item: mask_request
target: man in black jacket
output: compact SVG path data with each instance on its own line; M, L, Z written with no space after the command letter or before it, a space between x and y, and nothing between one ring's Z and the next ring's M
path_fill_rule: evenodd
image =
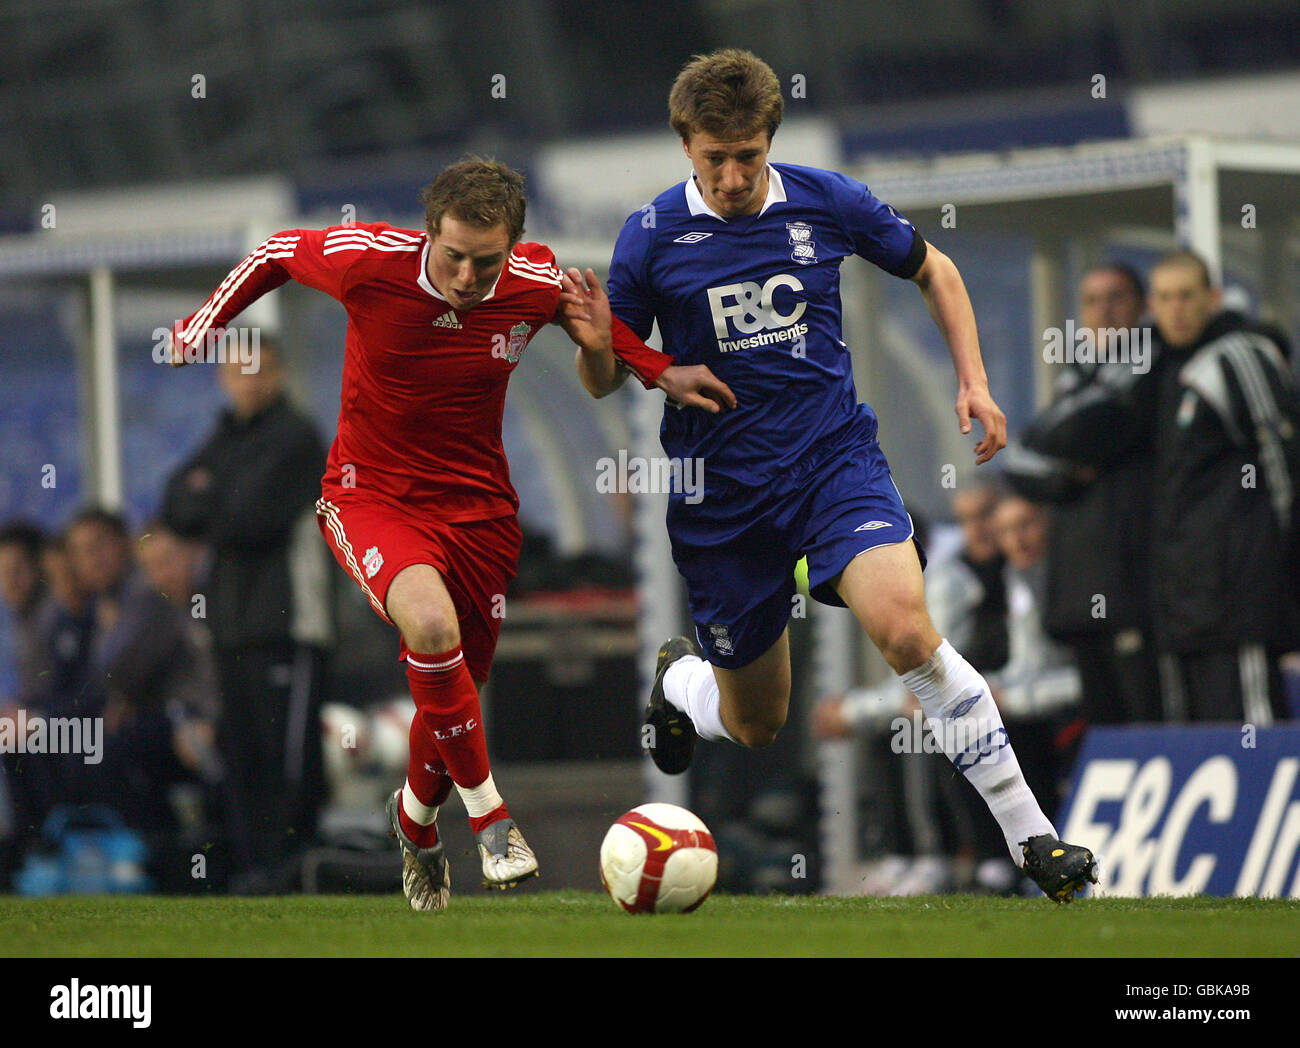
M1160 685L1152 631L1148 575L1153 449L1132 409L1135 390L1145 381L1152 365L1149 330L1139 328L1145 292L1139 273L1124 264L1112 263L1089 268L1079 284L1079 332L1090 334L1095 352L1062 368L1055 383L1053 403L1034 418L1008 450L1005 471L1009 484L1025 497L1055 505L1049 541L1044 626L1050 635L1070 648L1081 677L1083 713L1088 724L1108 725L1161 720Z
M295 854L310 841L325 793L319 714L324 653L332 641L329 564L313 516L325 459L323 440L312 421L292 406L285 392L286 376L277 344L262 336L256 367L233 361L219 365L222 386L229 402L207 442L167 483L163 519L179 536L204 540L212 550L210 573L202 592L217 658L222 706L217 738L227 777L227 822L234 848L234 891L256 892L289 886Z
M1181 250L1165 256L1151 273L1150 307L1163 345L1145 394L1153 405L1143 413L1154 420L1155 493L1151 551L1153 607L1168 719L1248 722L1262 726L1285 714L1277 657L1297 640L1295 564L1290 562L1295 514L1294 490L1300 479L1300 403L1282 335L1220 308L1220 296L1201 257Z

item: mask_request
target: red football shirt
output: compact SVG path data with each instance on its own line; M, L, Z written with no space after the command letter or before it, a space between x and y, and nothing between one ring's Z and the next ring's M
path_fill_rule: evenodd
M207 335L224 327L253 301L290 279L330 294L346 307L348 319L338 430L323 479L323 495L330 500L361 493L448 521L484 520L514 514L518 506L501 440L503 411L508 380L526 346L542 327L556 318L560 295L560 275L551 249L541 244L517 243L489 295L469 310L457 311L429 282L426 263L430 246L427 234L377 223L276 233L234 268L200 310L173 326L173 336L180 350L203 347ZM672 358L644 347L628 347L621 337L617 354L648 387Z

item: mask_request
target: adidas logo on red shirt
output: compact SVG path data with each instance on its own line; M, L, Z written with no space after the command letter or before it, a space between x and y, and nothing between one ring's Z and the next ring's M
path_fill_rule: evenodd
M461 329L462 325L457 318L454 313L450 311L441 315L432 322L432 326L456 329Z

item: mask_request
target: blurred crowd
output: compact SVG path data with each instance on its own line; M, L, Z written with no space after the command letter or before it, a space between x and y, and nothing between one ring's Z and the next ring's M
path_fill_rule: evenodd
M116 810L125 822L159 843L179 838L181 805L172 805L173 792L212 781L216 711L215 670L210 638L200 620L191 619L189 605L201 555L193 545L155 524L142 536L133 536L122 516L92 507L79 513L59 533L47 534L28 524L14 522L0 531L0 584L13 621L19 677L18 693L5 698L0 717L20 726L27 744L12 737L2 756L7 832L0 840L0 875L8 885L27 851L38 842L47 818L60 805L104 805ZM82 743L100 732L100 752L45 752L32 731L38 721L50 726L59 718L97 727L79 734Z
M103 732L100 760L81 752L23 753L23 745L4 747L0 804L0 886L11 884L56 809L110 809L143 840L162 889L184 890L186 878L249 893L284 889L293 882L295 857L310 843L325 792L320 733L323 670L333 639L332 565L315 526L314 504L324 463L324 444L314 424L289 402L279 348L264 338L258 368L247 371L238 361L218 367L227 405L200 447L167 482L156 517L134 535L123 516L95 506L84 510L54 534L17 521L0 530L0 584L13 621L19 689L0 709L0 719L21 717L29 745L37 721L48 732L58 719L77 718Z
M1300 484L1300 406L1287 340L1276 330L1226 308L1203 260L1184 250L1161 258L1148 279L1126 265L1101 265L1083 274L1078 303L1079 358L1060 364L1051 403L1027 424L1001 457L1001 476L954 492L950 506L962 536L959 550L926 570L927 600L937 627L988 680L1028 781L1050 818L1058 811L1080 741L1091 726L1217 722L1262 727L1300 714L1283 678L1300 645L1300 545L1294 494ZM926 752L922 720L915 700L896 681L820 700L813 712L813 731L820 739L860 735L866 743L879 797L892 799L861 885L866 893L909 895L945 890L1014 891L1020 884L995 825L972 790L940 752Z

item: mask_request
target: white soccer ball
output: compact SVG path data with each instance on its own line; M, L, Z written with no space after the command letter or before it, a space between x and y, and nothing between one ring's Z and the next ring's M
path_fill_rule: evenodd
M387 777L404 776L408 767L410 727L416 711L414 702L409 695L395 698L381 704L370 711L369 720L370 759L376 771Z
M703 822L687 809L664 803L645 803L625 813L609 829L600 848L600 871L602 882L614 901L629 913L691 912L706 899L716 882L718 859L713 837Z
M326 703L321 708L320 715L323 740L325 773L332 788L336 789L346 780L362 773L369 756L371 740L368 715L356 708L342 703Z

